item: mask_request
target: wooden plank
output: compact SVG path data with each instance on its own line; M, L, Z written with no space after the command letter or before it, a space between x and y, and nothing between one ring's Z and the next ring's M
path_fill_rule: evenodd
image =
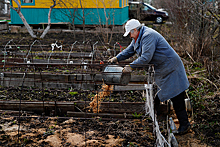
M20 115L25 116L33 115L34 113L35 112L27 111L22 111L18 112L20 111L6 110L0 110L0 114L3 116L8 115L14 115L12 116L17 115L19 115L20 112Z
M57 53L55 52L51 53L47 52L49 53L31 53L30 52L29 57L33 56L44 57L48 57L50 56L52 58L57 57L64 58L68 58L66 57L70 56L70 58L80 58L82 57L87 58L91 58L92 56L90 52L86 52L82 53L81 52L69 53L62 53L64 52ZM27 55L27 53L17 52L9 52L9 55L6 56L19 56L26 57ZM2 52L0 52L0 56L4 56L4 53Z
M8 24L4 23L6 24L0 24L0 30L4 30L8 29Z
M135 117L135 115L129 114L123 113L125 114L118 114L102 113L90 113L78 112L74 112L68 111L67 114L67 116L72 117L82 117L87 118L100 117L100 119L105 118L123 118L128 119L132 119L136 118L134 119L139 119L143 118L143 116L137 117L139 116Z
M88 108L90 101L82 101L64 102L44 101L46 102L38 101L21 101L21 105L19 101L0 101L0 106L1 110L9 110L18 111L20 106L22 111L30 111L39 114L45 113L45 115L56 115L63 116L68 114L68 112L71 112L71 116L76 114L72 112L74 112L81 111L83 115L89 113L86 111L90 110ZM144 114L145 112L145 102L126 102L122 103L118 102L101 102L101 108L100 106L101 113L98 114L102 114L105 113L110 113L119 114L121 115L116 115L113 117L121 117L125 114L129 114L132 115L136 113L139 114ZM161 104L161 111L163 114L167 114L169 110L168 111L168 106L164 104ZM78 113L75 115L79 115ZM87 110L84 109L86 108Z
M22 100L21 105L19 101L0 101L0 106L1 110L14 110L18 111L20 106L22 111L32 111L41 115L44 111L46 115L50 115L54 110L54 116L55 114L59 115L66 114L67 111L75 111L74 103L53 102L45 102L37 101L31 102L27 101L23 101Z
M43 73L26 73L26 78L29 78L40 79L44 81L54 81L67 82L82 81L87 81L102 82L102 74L93 74L89 73L81 74L67 74L59 73L61 74L55 73L57 74L51 73L45 73L41 72ZM136 76L137 75L132 75L129 83L134 83L145 84L145 77L144 75L140 75ZM4 77L7 78L23 78L24 73L4 73ZM130 86L132 86L131 84Z

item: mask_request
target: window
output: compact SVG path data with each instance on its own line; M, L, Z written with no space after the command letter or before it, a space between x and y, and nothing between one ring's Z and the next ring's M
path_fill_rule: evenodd
M150 9L155 10L157 9L152 6L148 4L144 3L144 6L149 8L146 9Z
M147 10L145 11L150 10L146 5L145 7L144 5L143 10Z
M21 0L21 5L35 5L35 0Z
M23 3L33 3L33 0L23 0Z
M130 9L131 10L135 10L139 7L138 6L137 4L131 4L129 5Z

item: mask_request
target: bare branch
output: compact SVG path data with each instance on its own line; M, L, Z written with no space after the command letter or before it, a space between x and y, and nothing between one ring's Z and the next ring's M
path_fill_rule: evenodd
M207 9L218 22L219 23L220 23L220 19L219 19L218 15L214 14L210 9Z
M193 76L187 76L189 80L190 79L198 79L207 81L215 87L217 92L219 92L219 89L217 85L213 82L206 78L196 75L191 75Z
M33 38L37 38L37 37L34 33L32 29L28 23L27 22L25 18L21 12L20 9L21 11L21 6L19 2L16 0L12 0L18 5L18 9L15 9L11 4L10 7L17 12L21 19L27 29L29 33Z
M50 6L50 9L48 15L48 23L47 27L44 31L42 35L41 34L40 38L44 38L48 31L49 31L51 23L51 13L52 9L56 6L56 0L53 0L53 4L54 5Z

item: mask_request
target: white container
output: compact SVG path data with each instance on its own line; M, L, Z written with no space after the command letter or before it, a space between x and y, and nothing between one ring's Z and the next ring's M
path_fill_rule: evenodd
M190 99L188 98L189 99L185 99L185 104L187 112L188 111L192 111L192 108Z

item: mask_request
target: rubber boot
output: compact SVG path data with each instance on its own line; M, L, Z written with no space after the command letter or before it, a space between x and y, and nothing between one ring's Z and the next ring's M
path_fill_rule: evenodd
M191 126L188 120L188 116L186 110L182 110L178 112L176 112L176 114L180 124L180 128L179 126L178 130L175 134L183 135L183 134L187 133L190 129Z
M154 107L156 112L155 112L157 115L158 117L161 113L161 107L160 109L161 105L160 107L160 101L158 97L159 96L156 96L154 102Z

